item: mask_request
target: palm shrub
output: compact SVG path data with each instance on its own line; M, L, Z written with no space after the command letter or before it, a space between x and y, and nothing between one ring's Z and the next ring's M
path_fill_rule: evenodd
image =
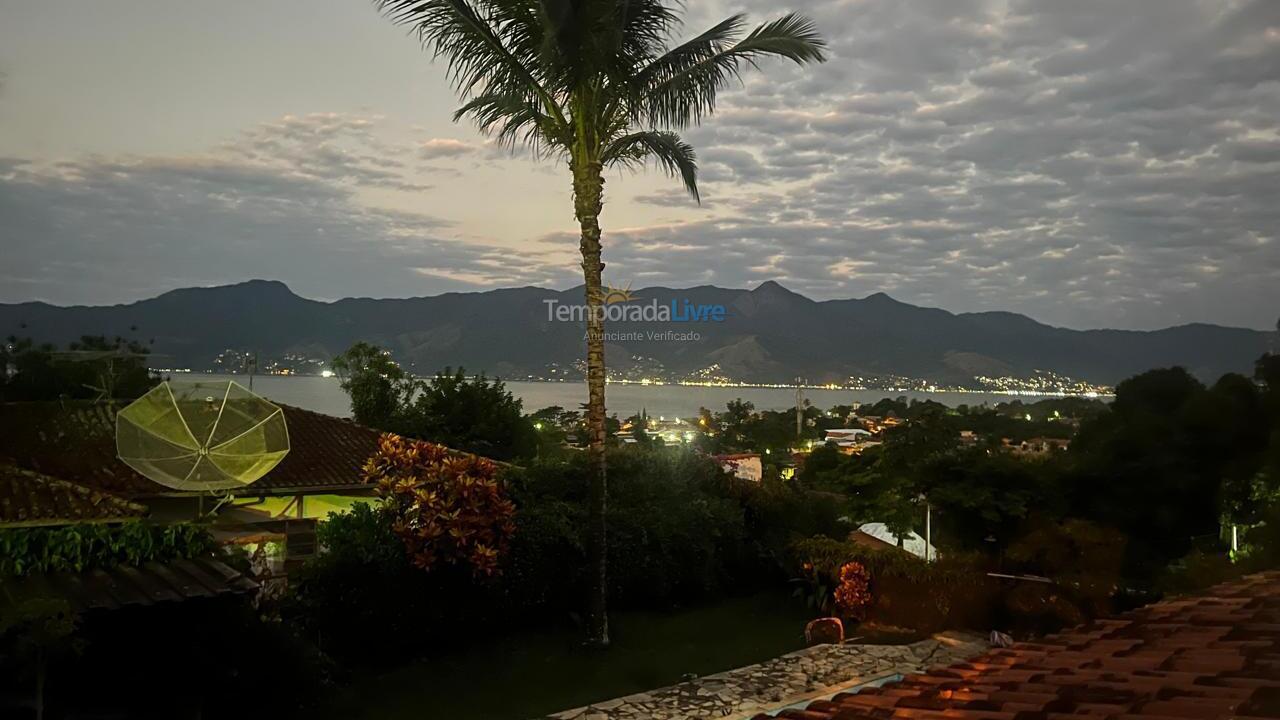
M679 13L661 0L374 0L379 9L394 22L412 28L427 49L447 63L449 77L462 103L454 119L468 118L503 145L526 147L539 157L566 162L571 175L575 216L579 225L587 317L587 431L592 472L589 557L591 640L607 646L605 398L601 228L599 220L604 200L604 169L612 167L639 167L652 160L671 176L678 176L689 194L698 198L695 150L676 132L713 113L719 91L739 78L742 66L773 55L802 64L824 60L823 43L810 20L790 13L745 33L745 17L735 14L683 43L671 44L680 23Z

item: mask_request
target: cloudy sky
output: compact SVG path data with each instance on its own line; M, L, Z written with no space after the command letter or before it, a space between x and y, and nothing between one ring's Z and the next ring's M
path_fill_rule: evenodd
M773 61L724 98L714 119L687 134L699 151L704 202L697 206L660 172L610 174L605 212L606 280L615 284L750 287L771 278L814 298L861 297L881 290L904 301L957 311L1012 310L1061 326L1147 328L1199 321L1271 329L1280 311L1280 6L1274 0L794 0L791 8L813 16L832 47L827 64L801 70ZM567 288L580 282L568 179L563 167L504 153L449 117L456 104L442 72L404 31L381 18L365 0L241 0L222 2L0 0L0 302L116 303L179 287L275 277L308 298L398 297L521 285ZM689 35L732 11L767 21L781 8L774 0L692 1L686 31Z

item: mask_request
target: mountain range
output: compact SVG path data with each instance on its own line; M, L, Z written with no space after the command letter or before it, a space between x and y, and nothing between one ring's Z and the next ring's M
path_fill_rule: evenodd
M749 290L703 286L686 289L655 287L633 291L624 305L652 305L695 310L723 307L721 321L712 312L690 322L611 322L606 354L611 370L634 375L714 376L749 382L782 382L801 376L814 383L843 382L852 377L904 376L972 387L974 376L1027 377L1041 370L1108 385L1149 368L1181 365L1207 381L1227 372L1250 373L1254 361L1276 341L1275 333L1194 323L1154 331L1076 330L1053 327L1011 312L956 313L902 303L880 292L861 299L814 301L771 281ZM0 305L0 333L63 345L84 335L122 336L151 343L159 365L210 370L217 355L228 349L257 351L262 359L289 355L328 359L361 339L390 349L397 360L420 374L451 366L512 379L572 375L583 354L584 324L553 319L556 307L582 304L582 289L558 290L529 287L400 299L347 298L330 303L302 298L278 281L255 280L227 286L179 289L126 305L60 307L41 302Z

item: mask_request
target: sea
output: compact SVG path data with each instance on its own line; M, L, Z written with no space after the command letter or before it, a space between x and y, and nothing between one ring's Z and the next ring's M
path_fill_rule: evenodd
M608 412L624 418L645 411L651 417L693 417L704 407L714 411L723 411L728 402L737 399L751 402L757 410L781 410L795 407L795 388L777 387L703 386L663 384L610 383L605 391ZM255 393L274 401L336 416L350 417L349 400L336 377L256 375L252 378L252 388ZM994 404L1020 398L1010 394L974 392L930 392L907 390L864 390L805 388L802 396L817 408L827 409L837 405L872 402L885 398L931 399L948 406ZM580 382L545 382L507 381L506 388L521 400L526 413L550 406L577 409L587 401L587 386ZM176 373L166 376L175 385L202 382L222 382L233 380L247 387L251 384L249 376L200 373ZM1038 396L1021 396L1023 402L1034 402Z

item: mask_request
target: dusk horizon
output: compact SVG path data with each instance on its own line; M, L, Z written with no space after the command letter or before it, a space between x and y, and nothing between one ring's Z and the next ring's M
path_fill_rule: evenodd
M862 300L881 295L898 302L921 308L942 310L955 315L991 313L1007 313L1023 316L1048 327L1075 330L1110 330L1157 331L1191 325L1208 325L1231 329L1251 330L1263 333L1278 332L1274 326L1251 327L1207 320L1149 327L1119 328L1106 325L1082 326L1060 325L1045 321L1030 314L1011 307L997 307L979 310L961 310L926 304L910 303L884 290L872 290L862 294L816 298L792 287L782 280L762 279L749 286L731 287L708 283L681 286L665 284L656 284L630 287L635 293L648 289L660 289L677 291L710 288L721 290L749 292L771 284L776 285L807 300L818 303L843 300ZM330 304L346 300L408 300L432 298L446 295L471 294L530 289L559 293L581 292L584 287L582 283L561 287L542 285L516 285L474 289L445 290L435 293L415 295L347 295L332 297L306 295L297 291L289 282L279 278L253 277L240 280L169 288L149 295L130 298L114 302L90 303L61 303L39 298L11 302L0 300L0 306L39 303L58 308L91 307L115 307L131 305L170 293L188 290L225 288L256 283L281 284L295 296L307 300ZM626 287L628 283L619 283L611 287Z
M607 171L602 221L608 277L640 285L748 287L773 278L815 300L886 292L906 302L957 311L1012 310L1056 326L1145 329L1197 322L1270 329L1280 306L1280 211L1270 199L1280 182L1280 82L1280 6L1270 2L1093 4L1086 13L1023 0L910 3L805 1L794 9L814 18L828 40L829 61L803 69L775 59L722 92L714 121L686 131L697 155L702 203L694 202L655 169ZM443 69L405 30L383 20L365 4L223 3L216 14L137 0L109 5L0 3L0 231L9 262L0 270L0 302L115 303L181 287L276 276L307 297L410 296L527 285L568 287L580 282L569 181L557 166L511 151L450 116L457 105ZM720 2L692 6L676 37L688 37L730 10ZM752 2L748 14L768 21L776 11L769 3Z
M1280 719L1280 0L628 0L118 0L0 1L0 716L6 719L199 718L206 720L609 720L935 718Z

